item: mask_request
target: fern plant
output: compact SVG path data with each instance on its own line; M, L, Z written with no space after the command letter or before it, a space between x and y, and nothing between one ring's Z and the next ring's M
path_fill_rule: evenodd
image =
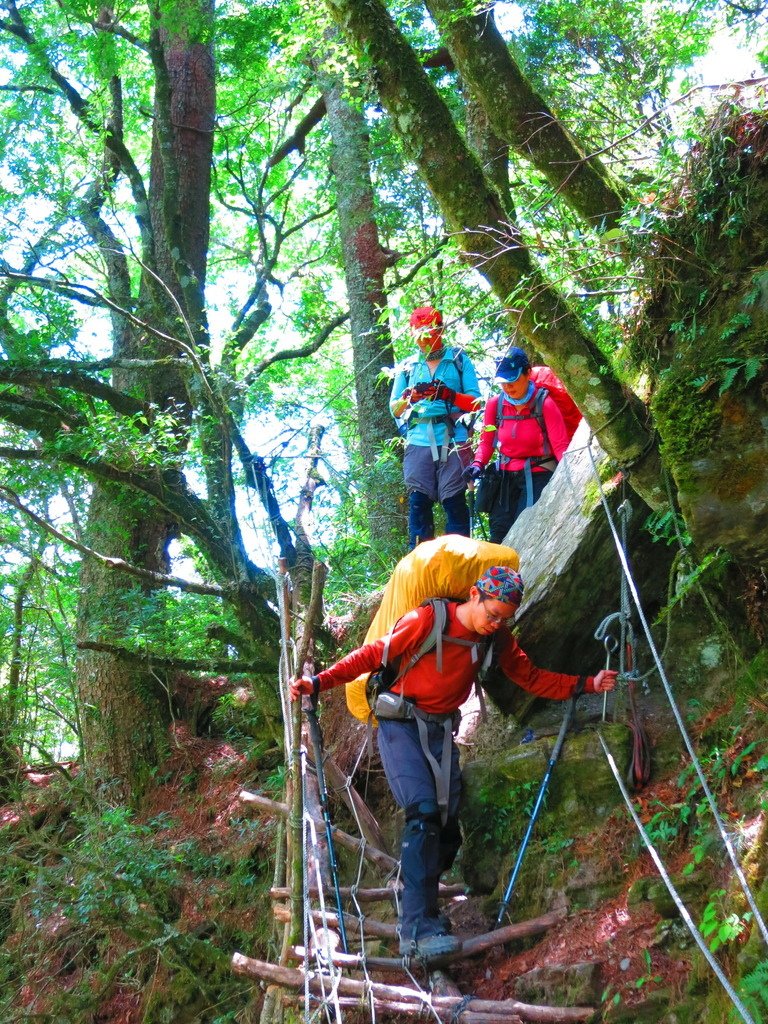
M740 989L743 1000L757 1024L768 1024L768 959L759 962L755 969L743 978Z

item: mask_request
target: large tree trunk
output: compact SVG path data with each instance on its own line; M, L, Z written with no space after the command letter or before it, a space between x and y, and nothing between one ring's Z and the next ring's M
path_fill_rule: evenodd
M150 263L143 276L141 303L146 317L167 334L198 343L206 337L203 298L208 242L210 171L214 114L214 71L210 35L212 6L195 1L173 12L173 32L168 32L162 14L151 30L156 93L149 209L153 245L144 258ZM77 661L77 685L84 712L84 743L88 768L93 781L116 781L121 796L138 794L163 750L162 740L168 716L168 698L161 678L106 652L81 649ZM142 495L130 496L98 481L93 492L87 531L89 547L152 571L168 571L168 544L178 534L175 518ZM79 644L108 639L117 622L120 626L119 636L131 635L132 617L148 613L148 595L92 559L84 565L77 631ZM178 434L186 434L190 409L184 378L166 367L161 371L120 370L114 376L115 387L176 413ZM179 353L174 344L144 337L120 324L114 338L116 356L158 358ZM125 273L109 255L110 289L124 299Z
M381 459L383 446L393 437L394 425L389 410L389 382L381 373L381 368L394 365L394 351L388 324L384 320L387 310L384 275L388 262L379 238L370 173L367 127L361 110L346 98L343 83L321 70L320 75L334 147L332 162L336 182L337 210L344 257L344 271L349 302L363 487L371 536L386 543L392 539L393 527L404 533L404 518L392 514L401 506L397 499L402 488L400 480L383 480L386 468Z
M379 0L370 0L363 6L351 0L325 0L334 18L356 48L364 52L372 65L379 94L390 115L392 125L433 194L450 229L456 233L466 258L486 277L498 298L508 307L511 330L520 332L563 379L607 452L622 465L633 465L632 484L652 507L667 504L660 480L658 453L644 421L644 409L637 398L624 389L583 323L562 295L552 287L533 260L516 226L509 223L500 198L484 176L480 165L461 137L443 100L432 85L414 53Z
M151 768L158 763L165 749L165 731L169 718L169 702L162 677L110 653L79 649L76 666L76 681L81 710L85 764L91 783L105 789L107 796L122 799L138 796L148 780ZM157 514L141 496L132 504L128 495L104 484L96 484L91 501L87 533L89 545L99 551L162 572L168 537ZM116 574L90 558L85 560L82 567L77 629L77 643L118 640L142 630L141 619L149 613L149 592L129 577Z
M6 680L0 700L0 799L6 799L11 791L11 785L22 766L15 735L22 698L22 669L24 658L24 633L25 607L30 587L34 579L37 561L32 560L22 573L13 596L13 616L7 664L1 666Z

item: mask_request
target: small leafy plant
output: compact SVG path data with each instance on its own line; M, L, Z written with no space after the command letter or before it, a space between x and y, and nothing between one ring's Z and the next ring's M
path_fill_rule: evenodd
M703 936L709 940L709 948L714 953L722 946L735 940L743 933L752 916L752 912L747 912L742 916L734 912L726 913L723 904L723 897L727 894L723 888L712 893L710 899L703 912L699 927Z

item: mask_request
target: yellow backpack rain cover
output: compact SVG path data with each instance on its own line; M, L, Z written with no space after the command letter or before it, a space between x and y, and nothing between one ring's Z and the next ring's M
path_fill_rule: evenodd
M434 597L468 599L470 588L488 568L499 564L518 571L519 559L517 552L508 547L451 534L420 544L397 564L385 588L381 604L366 634L366 644L386 635L399 618L428 599ZM365 688L370 674L366 673L346 685L346 698L348 707L352 714L362 721L367 722L371 713Z

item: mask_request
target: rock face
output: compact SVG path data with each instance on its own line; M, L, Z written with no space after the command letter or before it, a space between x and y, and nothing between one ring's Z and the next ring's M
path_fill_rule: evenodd
M642 528L650 511L633 492L607 471L605 454L593 441L592 458L588 449L589 427L582 421L567 452L538 503L522 513L504 541L519 552L521 573L526 584L525 599L516 621L520 643L537 664L559 671L593 672L604 666L605 652L602 644L594 639L594 632L605 616L620 610L621 569L601 500L593 462L606 480L603 485L613 517L623 500L631 511L626 535L630 562L649 621L665 602L672 553L665 545L654 543Z
M465 797L462 818L465 840L462 856L462 874L474 891L487 893L504 886L529 820L529 808L533 805L545 774L555 741L553 734L522 743L519 736L509 732L506 737L498 734L482 743L481 755L464 766ZM595 827L622 800L593 728L567 736L560 758L552 771L545 802L536 826L536 834L558 834L563 848L567 848L576 830L583 832ZM606 722L602 730L620 767L626 765L629 756L630 736L626 726ZM542 902L537 899L524 867L521 884L532 915L547 908L539 880L534 884ZM577 884L569 897L579 903L577 892L582 887ZM593 879L590 889L598 891ZM530 867L536 875L536 864Z

